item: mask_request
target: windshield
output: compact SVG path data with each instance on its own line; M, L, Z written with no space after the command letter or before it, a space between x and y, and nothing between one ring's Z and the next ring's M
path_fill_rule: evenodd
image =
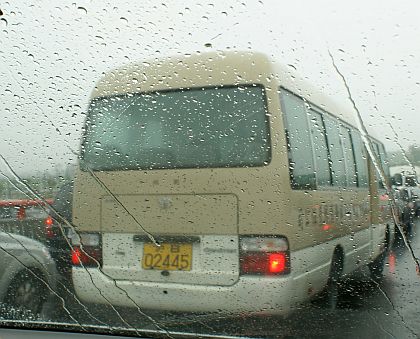
M71 336L87 334L163 338L417 338L420 333L420 43L419 1L315 1L241 0L139 1L119 0L87 1L22 0L0 2L0 338L4 328L49 330Z
M270 158L268 123L266 117L265 95L261 87L244 86L228 88L209 88L128 95L96 99L90 104L85 141L82 147L82 161L94 171L103 170L108 171L153 168L235 167L242 166L261 166L268 163Z

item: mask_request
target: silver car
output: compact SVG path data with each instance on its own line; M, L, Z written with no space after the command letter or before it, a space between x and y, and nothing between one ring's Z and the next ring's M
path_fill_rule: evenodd
M0 316L4 317L10 307L29 311L35 315L40 314L45 303L53 291L55 291L58 277L56 266L47 249L43 244L39 242L21 235L0 232L0 304Z

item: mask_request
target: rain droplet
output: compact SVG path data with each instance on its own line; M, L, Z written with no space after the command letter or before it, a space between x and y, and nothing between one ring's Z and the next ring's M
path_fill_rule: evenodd
M83 11L85 15L86 13L87 15L87 9L83 7L79 6L78 8L77 6L77 9Z
M120 17L120 21L121 20L125 22L128 23L128 19L124 17Z
M1 22L3 26L7 26L8 25L8 21L4 18L0 18L0 22Z

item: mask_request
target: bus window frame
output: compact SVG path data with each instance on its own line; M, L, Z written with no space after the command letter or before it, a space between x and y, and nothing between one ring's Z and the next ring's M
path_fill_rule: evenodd
M305 108L307 123L309 128L311 122L309 118L309 110L312 110L317 113L320 114L323 126L326 141L329 169L330 185L320 185L318 182L318 178L315 171L315 178L316 182L315 187L310 190L334 191L343 190L353 190L364 191L369 190L369 176L368 165L369 157L366 151L363 155L366 166L367 185L365 186L360 185L360 178L358 165L356 160L356 156L354 144L354 138L353 133L358 133L360 136L360 131L355 127L338 116L327 111L314 104L302 96L287 88L281 85L278 88L281 111L281 114L287 118L286 111L283 112L283 106L281 94L282 91L288 92L303 101ZM344 186L334 185L331 164L331 155L328 140L328 133L326 132L326 128L324 120L324 114L337 121L339 125L347 129L351 143L354 163L354 168L356 172L356 178L357 182L356 185L348 185ZM312 164L315 170L316 158L313 146L313 135L309 130L308 132L310 136L312 152ZM286 140L286 144L288 152L288 161L291 159L289 153L287 141L287 126L285 125L283 130ZM306 189L294 188L291 175L289 169L290 185L291 189L297 191ZM360 139L362 148L365 148L364 141Z
M260 165L227 166L201 167L181 167L171 168L172 169L178 169L182 170L187 169L218 169L253 168L264 168L270 165L273 160L273 148L275 144L273 141L273 134L271 130L272 123L271 122L270 102L268 92L264 83L259 83L254 82L250 83L240 83L227 86L223 85L190 87L183 87L160 90L142 91L111 95L93 97L89 100L88 111L83 126L83 133L81 139L79 154L79 169L83 172L89 172L90 168L85 163L84 157L87 134L89 131L88 122L91 117L90 107L93 102L100 99L108 99L119 96L138 95L148 95L195 90L218 89L249 87L253 88L258 87L262 90L264 108L265 112L264 117L268 135L267 136L267 147L269 148L268 159ZM111 170L109 169L94 170L92 171L105 172L132 171L151 171L166 170L170 168L139 168L133 169L122 169Z

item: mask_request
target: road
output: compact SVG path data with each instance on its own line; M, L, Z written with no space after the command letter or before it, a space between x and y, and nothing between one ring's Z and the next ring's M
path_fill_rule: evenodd
M415 338L420 337L420 276L416 274L414 262L408 250L401 240L396 242L393 249L388 255L383 282L379 285L365 277L361 276L355 277L344 283L341 288L339 303L337 310L329 310L316 301L303 306L286 318L272 317L234 318L183 315L159 314L149 311L147 316L141 316L137 311L118 309L122 318L117 317L114 310L94 307L91 311L99 320L106 324L127 327L127 323L142 328L155 329L159 326L170 331L181 331L208 334L220 334L257 337L295 338ZM74 305L70 310L76 320L85 323L94 322L84 310ZM420 257L420 236L414 234L409 238L415 253ZM414 230L420 230L420 221L417 221ZM45 313L50 313L47 305ZM67 316L68 321L73 321Z

